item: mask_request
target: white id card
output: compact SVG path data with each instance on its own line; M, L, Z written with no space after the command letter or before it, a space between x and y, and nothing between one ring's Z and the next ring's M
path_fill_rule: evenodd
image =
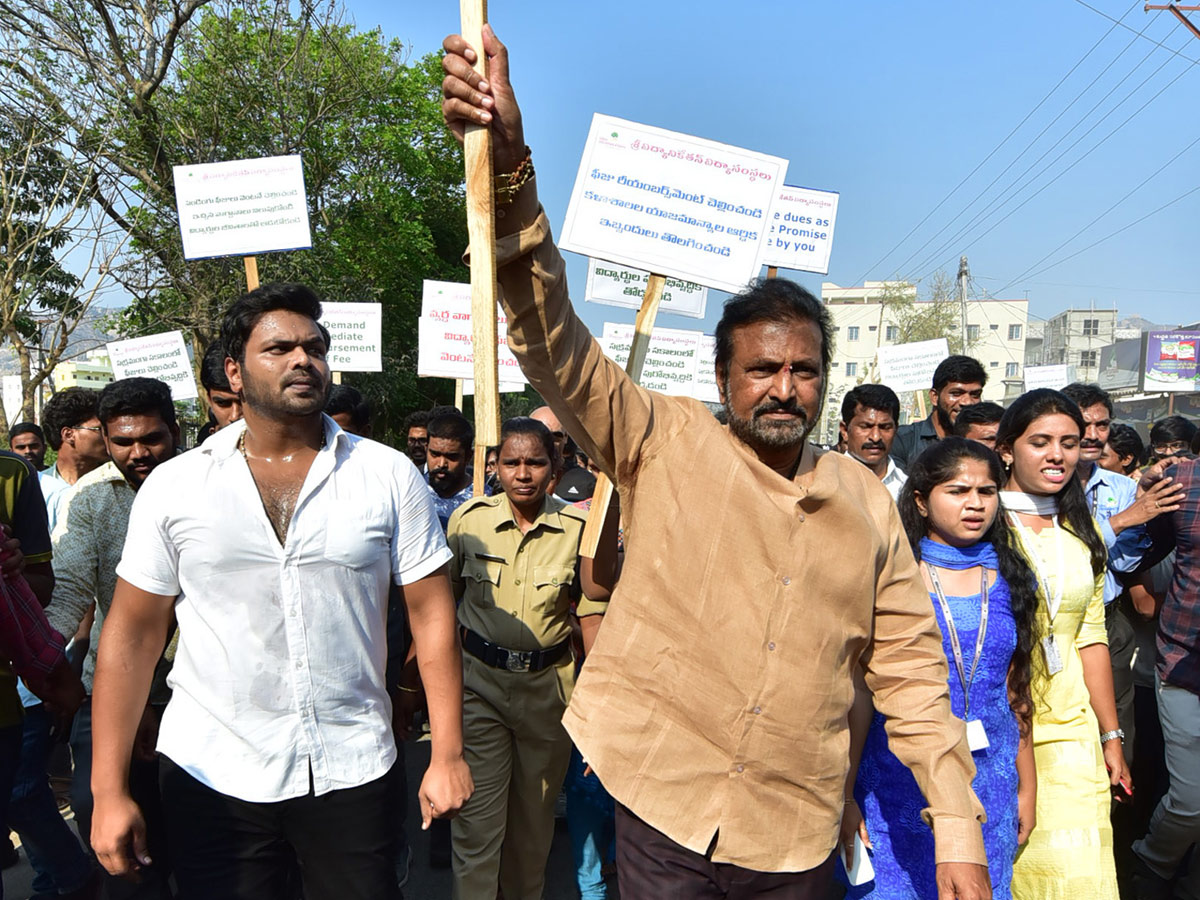
M875 877L873 866L860 834L856 833L854 845L854 866L847 866L845 852L841 857L841 861L846 872L848 882L854 887L872 881Z
M966 722L966 732L969 749L971 752L975 752L988 749L990 745L984 726L981 720L970 720Z
M1042 638L1042 644L1049 674L1053 675L1057 674L1063 670L1063 662L1053 634Z

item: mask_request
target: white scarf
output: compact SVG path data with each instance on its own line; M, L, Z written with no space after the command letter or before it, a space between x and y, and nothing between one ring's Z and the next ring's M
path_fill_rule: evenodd
M1021 514L1045 516L1053 516L1057 514L1058 508L1058 500L1057 495L1044 495L1030 494L1020 491L1001 491L999 495L1002 504L1005 510Z

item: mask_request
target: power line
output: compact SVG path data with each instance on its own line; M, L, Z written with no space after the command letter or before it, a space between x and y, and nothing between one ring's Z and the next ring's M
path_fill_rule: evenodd
M1036 281L1025 281L1024 284L1034 284L1044 286L1062 287L1118 291L1124 293L1149 293L1178 294L1192 296L1200 296L1200 290L1164 289L1160 288L1128 287L1117 285L1098 285L1094 284ZM984 280L1002 281L1002 277L978 275L974 277Z
M1123 128L1196 65L1193 63L1181 71L1157 92L1099 141L1010 211L980 234L972 238L970 243L960 249L964 252L996 228L1065 175ZM1032 178L1020 187L1005 203L1013 199L1030 184L1047 171L1089 134L1092 130L1117 109L1148 81L1149 77L1122 101ZM929 257L922 265L927 265L934 257ZM929 271L934 271L941 266L935 266ZM945 252L945 245L938 253ZM1150 77L1157 73L1157 69Z
M1139 32L1138 36L1175 55L1188 61L1193 64L1200 64L1200 60L1195 59L1188 56L1180 51L1169 48L1165 43L1158 41ZM1100 10L1081 0L1075 0L1073 1L1106 19L1118 26L1127 30L1133 33L1133 28L1115 19L1110 15ZM1128 12L1120 18L1124 19Z
M898 270L902 270L964 215L1035 146L1038 141L1091 90L1094 85L1133 47L1135 40L1131 39L1105 67L1047 124L1010 162L951 219L899 264ZM1012 185L1018 181L1051 152L1077 128L1145 62L1153 51L1151 51L1140 61L1090 109L1050 147L1018 176L994 199L946 242L914 268L922 269L931 257L940 256L945 247L956 241L988 212ZM1153 17L1143 28L1143 32L1153 21Z
M869 274L900 247L938 211L960 188L984 166L1057 91L1063 84L1088 58L1115 29L1118 22L1111 27L1071 68L1059 81L985 157L953 188L894 246L889 250L857 280L864 281ZM1124 19L1138 4L1139 0L1136 0L1121 18Z
M1178 159L1187 152L1200 143L1200 137L1198 137L1163 164L1150 175L1109 207L1081 228L1074 234L1031 265L1019 275L996 291L1001 293L1021 280L1033 270L1077 238L1106 216Z

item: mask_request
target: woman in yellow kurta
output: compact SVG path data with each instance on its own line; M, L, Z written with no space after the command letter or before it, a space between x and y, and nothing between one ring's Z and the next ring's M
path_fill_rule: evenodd
M1011 471L1001 499L1038 581L1041 653L1036 655L1032 691L1035 708L1032 733L1037 774L1036 824L1014 863L1012 886L1013 900L1118 900L1109 812L1112 795L1133 790L1121 746L1122 734L1118 728L1105 626L1103 585L1106 550L1090 516L1075 470L1084 423L1077 405L1058 391L1035 390L1014 401L999 425L996 448Z

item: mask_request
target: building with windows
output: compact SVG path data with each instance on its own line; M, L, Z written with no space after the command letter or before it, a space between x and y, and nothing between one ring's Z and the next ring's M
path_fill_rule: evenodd
M104 349L90 351L82 357L61 362L53 369L52 377L55 391L60 391L73 386L98 390L115 380L108 355Z
M846 288L827 281L822 286L822 298L831 314L835 331L835 349L819 440L835 439L841 399L854 385L877 381L876 351L880 347L900 343L900 325L889 319L889 308L883 301L890 296L906 294L916 299L916 288L902 283L868 281L863 286ZM967 300L967 353L980 361L990 375L983 398L1001 403L1021 393L1028 323L1028 302L1024 300ZM900 399L910 416L915 415L916 405L911 394ZM956 314L947 335L953 339L959 335L960 317Z
M1076 367L1076 376L1079 381L1095 382L1099 376L1100 350L1106 346L1114 343L1118 314L1116 309L1089 309L1066 309L1044 323L1043 338L1038 365L1072 365Z

